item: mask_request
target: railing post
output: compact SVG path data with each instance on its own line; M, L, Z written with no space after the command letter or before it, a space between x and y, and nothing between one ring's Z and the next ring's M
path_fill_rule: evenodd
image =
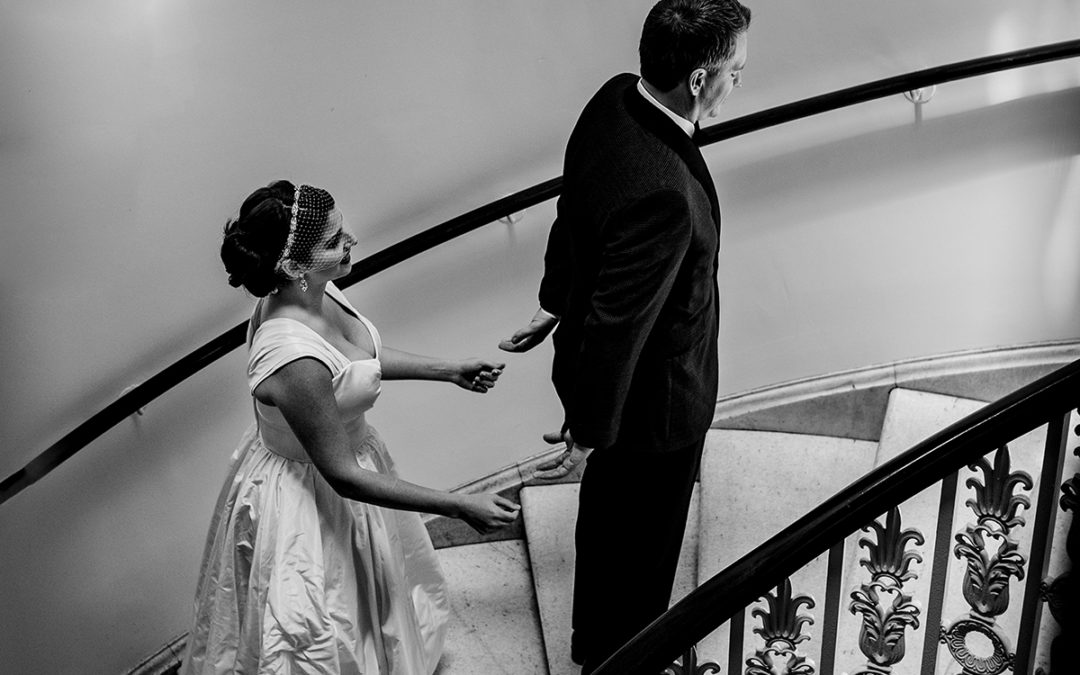
M1012 669L1015 675L1031 675L1034 668L1034 658L1038 629L1041 622L1042 604L1040 588L1047 573L1053 540L1053 529L1055 518L1055 504L1064 466L1065 452L1068 439L1067 430L1071 412L1067 412L1056 419L1049 420L1033 526L1032 541L1016 655Z
M828 559L825 597L824 618L821 634L821 654L819 667L821 673L832 673L834 669L839 620L842 599L843 569L845 548L844 541L842 540L829 549Z
M1080 634L1080 616L1076 609L1080 604L1080 583L1077 583L1075 564L1080 558L1080 519L1076 516L1080 508L1080 473L1076 473L1059 487L1062 493L1060 504L1062 511L1071 512L1071 520L1065 543L1068 565L1065 571L1055 579L1044 581L1040 586L1040 596L1047 602L1052 615L1060 626L1061 632L1052 641L1050 647L1050 673L1070 672L1076 668L1076 641ZM1080 456L1080 446L1073 450L1075 455ZM1073 431L1080 436L1080 424Z
M931 576L929 603L927 610L922 666L921 671L922 675L934 675L936 669L937 653L947 578L953 523L953 508L957 494L958 472L953 472L943 479L939 502L938 516Z

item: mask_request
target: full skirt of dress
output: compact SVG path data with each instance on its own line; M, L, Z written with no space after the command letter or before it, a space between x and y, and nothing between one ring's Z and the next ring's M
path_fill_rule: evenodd
M205 675L212 673L356 675L431 675L441 656L450 609L444 579L428 534L418 514L347 500L334 491L312 463L285 458L265 448L253 424L232 457L228 477L214 511L198 581L194 622L183 659L183 673ZM367 425L356 442L356 460L364 469L394 475L394 464L377 432Z

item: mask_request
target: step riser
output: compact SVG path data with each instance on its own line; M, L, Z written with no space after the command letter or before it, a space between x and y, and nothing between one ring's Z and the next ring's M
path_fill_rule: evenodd
M698 565L700 583L710 578L771 537L827 498L870 470L876 458L877 444L873 442L795 434L729 430L713 430L707 442L701 473L701 527ZM795 587L821 600L825 597L827 560L822 557L792 577ZM701 659L723 664L726 670L730 643L728 629L724 626L699 644ZM752 637L757 622L748 611L744 635ZM817 659L816 645L809 651Z
M444 656L434 675L473 675L480 673L495 675L517 675L521 673L547 673L547 668L534 593L529 556L523 540L495 542L443 549L439 555L450 593L452 612Z
M532 564L540 616L551 675L577 675L580 669L570 659L570 631L572 612L573 571L576 558L574 543L574 530L576 519L579 485L571 484L525 487L521 494L525 527ZM672 605L697 586L697 558L699 527L699 491L696 486L691 501L681 556L672 594Z

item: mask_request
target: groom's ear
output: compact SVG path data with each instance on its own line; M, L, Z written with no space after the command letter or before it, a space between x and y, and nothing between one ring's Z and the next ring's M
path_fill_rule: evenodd
M690 93L693 98L697 98L700 94L704 87L707 71L703 68L695 68L690 74L687 79L687 86Z

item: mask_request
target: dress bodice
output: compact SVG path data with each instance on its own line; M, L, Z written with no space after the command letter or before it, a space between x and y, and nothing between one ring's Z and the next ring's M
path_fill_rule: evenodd
M375 356L369 359L351 360L313 329L300 321L283 317L264 320L249 336L248 386L252 393L261 382L288 363L303 358L314 358L330 370L335 399L350 437L357 440L367 432L364 413L372 408L381 390L381 340L373 324L355 310L336 287L328 283L326 293L367 327L375 347ZM260 437L264 445L272 452L297 461L311 461L278 408L255 400L255 412Z

